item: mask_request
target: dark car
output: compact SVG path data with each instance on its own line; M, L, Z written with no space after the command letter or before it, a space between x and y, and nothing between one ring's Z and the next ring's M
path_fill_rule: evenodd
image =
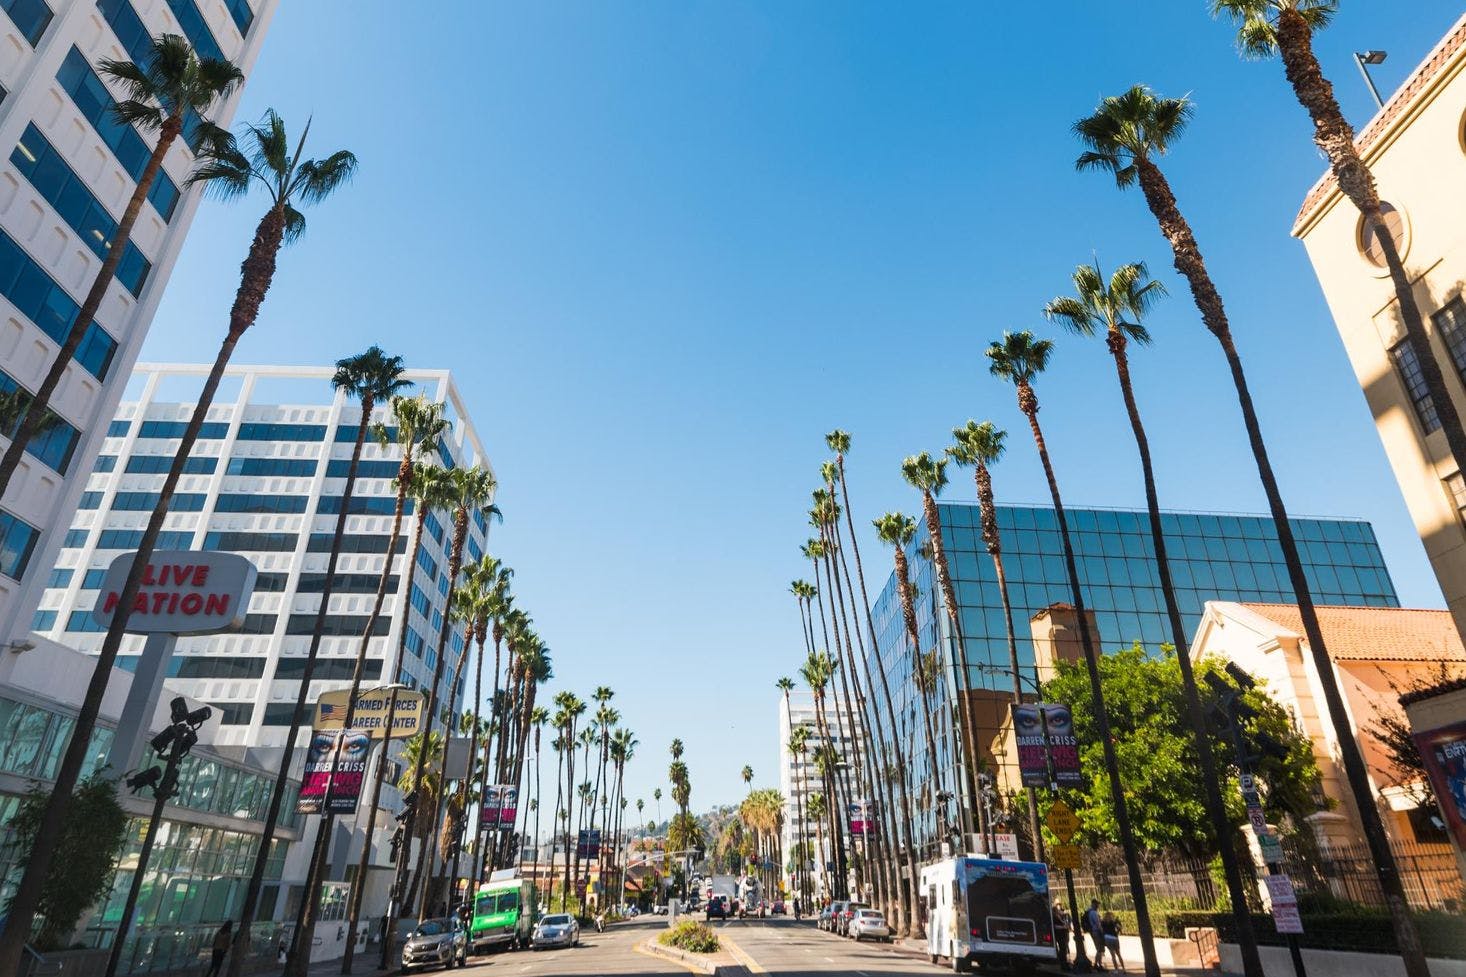
M834 933L836 920L838 915L846 904L846 901L833 901L821 911L818 920L818 928Z
M729 899L725 894L714 894L708 898L705 909L705 920L710 920L714 918L727 919L731 911Z
M771 908L771 913L774 915L786 915L786 904L783 899L775 900Z

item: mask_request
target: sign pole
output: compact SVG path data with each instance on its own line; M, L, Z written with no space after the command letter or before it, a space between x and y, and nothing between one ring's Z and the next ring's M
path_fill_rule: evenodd
M1085 950L1081 919L1074 887L1072 869L1065 867L1064 872L1066 891L1071 914L1070 931L1073 936L1075 948L1074 973L1089 973L1092 969ZM1051 754L1046 712L1041 701L1038 708L1043 744L1046 772L1049 778L1049 788L1051 796L1060 798L1059 788Z

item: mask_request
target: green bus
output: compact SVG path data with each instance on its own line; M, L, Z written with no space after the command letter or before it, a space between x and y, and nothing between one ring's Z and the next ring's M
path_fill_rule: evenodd
M470 947L476 953L507 946L512 949L528 947L537 908L534 885L528 880L517 877L481 883L475 896L469 937Z

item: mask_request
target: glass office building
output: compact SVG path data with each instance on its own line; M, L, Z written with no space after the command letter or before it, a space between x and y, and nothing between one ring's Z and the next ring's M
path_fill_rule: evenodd
M1152 650L1171 640L1145 511L1068 508L1068 517L1086 607L1095 614L1102 649L1110 652L1138 641ZM1167 512L1162 515L1173 579L1189 639L1208 600L1294 603L1281 552L1270 517L1200 513ZM981 538L978 505L970 503L939 503L943 540L959 604L970 672L968 688L1011 694L1007 636L993 562ZM997 513L1020 659L1028 677L1033 674L1034 651L1028 621L1051 604L1072 602L1055 513L1048 507L998 506ZM1295 519L1293 523L1315 602L1327 605L1400 606L1371 525L1359 520ZM951 730L945 726L955 678L951 671L949 627L929 553L925 520L908 548L922 651L940 647L948 664L946 681L939 683L934 701L943 786L950 791L955 780ZM922 716L912 681L911 661L893 572L871 609L882 661L890 681L897 714L897 743L923 744ZM907 757L915 784L931 783L927 750L911 749Z

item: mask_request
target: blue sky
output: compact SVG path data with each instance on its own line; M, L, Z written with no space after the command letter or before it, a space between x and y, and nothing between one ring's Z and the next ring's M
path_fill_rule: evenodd
M1195 98L1198 117L1165 166L1226 300L1290 508L1300 514L1365 516L1374 522L1403 601L1427 607L1442 604L1291 220L1322 165L1278 63L1244 63L1200 0L1044 5L951 3L459 3L282 3L246 91L241 120L276 107L296 129L313 112L313 149L352 148L362 161L356 182L310 214L307 237L285 253L257 327L238 346L237 362L328 363L376 342L418 367L453 369L500 476L504 519L492 547L516 569L515 587L553 651L557 688L608 685L642 745L627 778L630 799L664 786L670 738L687 742L695 808L739 799L744 762L763 786L776 786L776 677L795 673L802 639L788 582L806 569L797 552L828 429L850 429L852 498L862 524L886 509L918 507L897 469L903 455L944 447L951 427L973 417L1019 426L1011 390L988 377L981 350L1005 329L1048 329L1037 312L1082 261L1146 260L1173 292L1149 322L1157 344L1134 358L1138 393L1148 417L1163 505L1256 512L1265 508L1220 354L1199 321L1138 192L1119 193L1105 176L1074 173L1070 124L1105 96L1136 82ZM1063 337L1037 392L1065 496L1074 504L1143 506L1134 453L1103 344ZM142 355L163 361L212 359L261 203L202 207ZM1373 109L1349 52L1388 49L1376 80L1390 92L1460 13L1449 0L1352 0L1317 46L1348 115L1362 125ZM995 473L1001 501L1047 501L1040 470L1023 438ZM870 537L867 564L886 566Z

